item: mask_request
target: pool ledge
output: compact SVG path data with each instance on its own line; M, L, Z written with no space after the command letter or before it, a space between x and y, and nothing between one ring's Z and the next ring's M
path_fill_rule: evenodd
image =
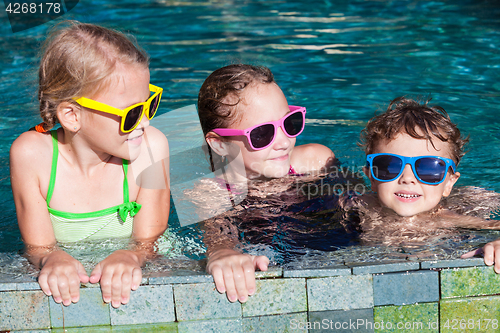
M362 264L353 263L318 269L288 270L272 266L268 272L257 272L257 291L246 303L230 303L223 294L217 293L211 276L200 272L166 272L144 277L140 288L133 292L129 303L116 309L103 302L98 285L86 284L81 286L80 301L67 307L55 303L52 298L44 295L36 282L26 277L15 277L0 274L0 331L75 332L197 332L316 332L327 331L358 332L380 332L404 330L413 330L421 332L452 332L464 325L473 330L497 330L500 307L500 278L491 267L484 266L482 258L437 261L408 261Z

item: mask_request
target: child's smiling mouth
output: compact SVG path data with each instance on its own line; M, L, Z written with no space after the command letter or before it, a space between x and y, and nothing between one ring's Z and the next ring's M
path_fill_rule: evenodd
M405 202L412 202L417 200L423 195L417 194L419 193L411 192L402 191L394 193L398 200Z
M142 143L142 140L143 134L136 136L132 138L127 139L127 140L129 143L138 145Z
M275 158L270 159L272 160L277 161L283 161L288 159L289 157L289 155L287 154L283 155Z

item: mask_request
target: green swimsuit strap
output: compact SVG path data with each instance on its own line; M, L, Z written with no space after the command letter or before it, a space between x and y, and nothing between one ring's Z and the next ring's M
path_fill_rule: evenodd
M122 165L124 173L123 191L123 195L124 203L128 203L129 201L129 189L127 176L128 172L128 167L129 161L124 159L122 159Z
M51 131L53 149L52 164L51 168L51 172L48 191L46 201L48 206L49 206L54 189L57 168L58 156L58 149L57 130ZM129 191L127 175L128 173L128 167L129 161L122 158L122 165L124 173L123 191L123 195L124 203L129 203Z
M120 204L118 209L118 213L123 222L125 222L128 215L132 217L136 215L140 210L142 205L141 205L134 201L132 202L129 201L129 193L128 180L127 178L129 161L122 158L122 164L124 172L123 193L124 199L124 203Z
M49 206L53 193L55 182L57 168L58 156L58 149L57 130L52 130L51 132L53 148L52 164L51 169L51 173L50 177L49 186L46 199L47 205L48 206Z

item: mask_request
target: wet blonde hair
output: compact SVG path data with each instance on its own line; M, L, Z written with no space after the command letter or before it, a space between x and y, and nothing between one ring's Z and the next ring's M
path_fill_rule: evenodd
M118 63L129 65L137 64L148 68L149 59L146 53L133 41L120 32L95 25L82 23L75 21L66 21L58 25L45 42L39 70L39 84L38 97L40 104L40 114L43 120L43 126L46 131L51 128L57 123L57 116L56 112L58 105L62 102L74 102L71 98L91 95L107 84L107 79L114 71Z

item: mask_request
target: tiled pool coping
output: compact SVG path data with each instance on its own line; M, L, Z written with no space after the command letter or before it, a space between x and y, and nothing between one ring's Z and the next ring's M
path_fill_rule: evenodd
M117 309L103 303L98 285L82 285L80 301L67 307L62 306L43 294L37 283L27 278L15 280L6 275L0 275L0 331L63 332L63 327L68 332L197 332L387 332L407 331L430 332L485 331L498 331L500 315L500 278L491 267L484 266L482 258L434 261L351 264L319 269L289 270L273 267L267 272L257 272L257 292L245 303L230 303L223 294L219 294L215 289L212 277L203 273L168 272L144 278L139 289L133 292L130 303Z

